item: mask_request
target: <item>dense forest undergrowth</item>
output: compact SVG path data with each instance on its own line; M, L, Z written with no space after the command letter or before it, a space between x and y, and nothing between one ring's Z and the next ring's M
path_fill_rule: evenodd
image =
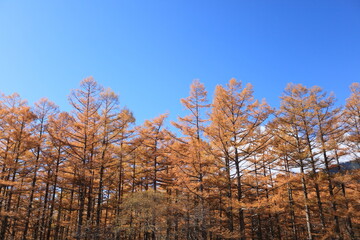
M345 161L360 162L360 86L357 82L350 86L351 93L344 107L338 107L333 96L316 87L289 84L283 92L279 109L273 109L265 101L259 102L253 98L253 90L250 84L244 85L232 78L226 86L217 86L211 103L207 99L207 93L203 84L198 81L192 83L189 97L180 100L189 113L171 124L176 131L172 131L165 125L167 114L161 115L138 126L130 110L120 106L117 95L109 89L104 89L91 78L82 80L79 88L70 93L69 102L74 110L70 112L60 112L55 104L45 98L30 106L16 94L2 96L0 100L0 239L40 239L170 239L242 239L360 239L360 186L359 169L345 170L339 163Z

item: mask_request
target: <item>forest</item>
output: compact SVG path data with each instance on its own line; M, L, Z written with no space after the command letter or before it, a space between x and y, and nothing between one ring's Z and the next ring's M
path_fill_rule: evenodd
M232 79L224 86L218 85L215 90L213 99L209 99L204 84L195 79L191 85L189 96L180 100L187 113L168 124L168 114L163 114L136 126L133 113L119 102L118 95L108 88L104 88L90 76L82 81L77 89L72 90L68 98L72 111L61 112L56 104L44 98L30 106L16 93L9 95L2 94L0 101L0 240L19 239L25 240L72 239L104 240L109 239L147 240L164 239L168 240L277 239L308 240L323 239L360 239L360 83L353 83L350 87L351 91L343 107L338 105L333 94L328 93L318 86L308 87L301 84L288 84L280 97L280 107L276 109L261 101L255 99L252 85ZM358 167L345 168L343 163Z

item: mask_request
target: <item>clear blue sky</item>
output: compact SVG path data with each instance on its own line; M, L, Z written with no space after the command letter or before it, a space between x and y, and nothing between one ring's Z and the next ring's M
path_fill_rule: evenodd
M64 0L40 1L0 0L0 91L6 94L17 92L31 104L42 97L47 97L59 105L62 110L69 110L67 97L71 89L78 87L81 80L88 76L92 76L105 87L110 87L119 94L121 103L131 109L140 123L167 111L171 113L171 119L175 119L178 114L183 115L179 99L188 96L189 86L194 78L202 81L211 95L216 84L226 84L232 77L254 84L256 98L265 98L274 107L279 106L279 97L288 82L302 83L308 86L317 85L334 92L342 105L349 94L348 85L360 81L360 0L309 0L289 1L195 0L158 0L96 1Z

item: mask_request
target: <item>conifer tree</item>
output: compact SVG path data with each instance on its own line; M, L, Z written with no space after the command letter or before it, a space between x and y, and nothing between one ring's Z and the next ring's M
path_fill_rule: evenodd
M240 239L245 239L246 235L246 225L244 213L244 187L242 182L242 178L244 174L244 169L249 158L263 147L262 142L257 140L262 139L261 131L257 131L267 118L272 109L264 102L260 103L253 98L253 92L251 84L247 84L243 89L241 82L237 82L235 79L231 79L225 88L217 85L216 89L212 109L210 117L212 121L208 131L208 134L214 145L222 154L221 158L225 161L225 170L229 187L228 196L231 202L232 194L232 179L231 175L233 165L235 168L235 181L237 206L238 228L238 232ZM232 231L232 213L229 213L229 230Z
M195 214L195 231L201 233L201 239L207 239L207 227L206 200L208 192L206 188L206 179L209 178L209 172L211 169L211 158L208 153L208 145L204 138L204 131L208 120L204 118L209 105L207 102L207 93L203 84L196 80L194 80L190 87L190 96L186 98L181 99L181 102L185 108L190 114L184 117L178 117L178 122L171 122L175 127L181 131L182 138L177 139L176 147L181 148L180 153L181 150L180 158L181 164L177 170L179 183L181 182L185 191L189 191L189 194L193 195L192 200L195 204L194 209L199 209Z
M4 130L2 133L3 137L2 170L2 180L5 180L5 184L1 188L2 199L1 200L1 210L5 212L1 224L0 239L7 239L8 233L11 232L11 238L15 238L20 226L16 218L20 217L23 213L20 212L21 197L26 181L26 177L28 173L26 159L29 157L31 149L35 148L34 141L35 140L32 136L33 130L31 124L34 120L35 116L28 105L26 101L22 100L17 93L9 96L3 96L2 101L1 108L3 112L3 117L1 120L1 125Z
M36 116L33 127L34 131L35 143L36 145L33 151L33 158L29 162L32 176L30 176L31 180L29 199L28 203L24 230L22 239L27 239L27 233L30 221L31 214L33 209L33 200L37 190L38 193L40 188L36 189L36 185L42 185L37 183L38 179L38 172L41 166L43 165L45 145L47 140L47 124L49 117L57 113L58 110L56 105L52 102L46 99L42 99L35 103L35 107L33 108L33 112ZM45 201L47 201L47 196L45 196ZM41 227L45 227L42 224ZM41 230L44 232L44 229Z
M99 96L103 88L99 86L93 78L85 78L80 84L80 89L73 90L69 98L70 103L74 109L72 114L73 118L69 135L69 153L71 156L71 167L73 168L74 180L79 192L78 197L79 205L77 226L76 235L76 239L80 239L84 237L85 232L84 225L84 213L86 213L86 228L87 232L90 232L94 216L93 214L94 198L94 176L96 164L95 162L98 146L101 140L99 133L100 119L99 110L101 106L101 102ZM87 204L87 209L84 208Z
M346 104L344 112L344 121L346 126L347 134L347 141L348 149L352 155L352 159L356 160L360 159L360 85L357 81L350 86L351 93L350 97L346 100Z

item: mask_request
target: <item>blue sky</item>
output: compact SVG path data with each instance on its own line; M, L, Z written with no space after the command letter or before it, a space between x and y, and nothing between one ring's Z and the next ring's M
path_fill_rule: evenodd
M288 82L301 83L308 86L318 85L329 91L335 91L339 104L343 104L349 93L348 87L351 83L360 81L360 0L260 1L225 0L221 1L202 0L93 1L67 0L41 1L0 0L0 91L6 94L17 92L31 104L42 97L47 97L60 106L62 110L70 110L67 97L71 89L77 88L84 77L93 76L101 85L111 88L120 95L120 101L133 111L139 123L165 112L170 112L170 119L175 119L177 115L185 115L179 99L188 96L189 86L193 79L200 79L205 85L211 96L216 84L226 84L232 77L254 85L255 95L258 99L265 98L274 107L279 106L279 97Z

